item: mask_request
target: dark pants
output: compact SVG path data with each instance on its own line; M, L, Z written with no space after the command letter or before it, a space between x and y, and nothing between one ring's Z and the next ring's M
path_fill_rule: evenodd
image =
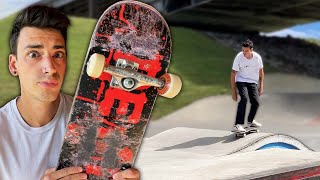
M249 98L251 105L250 113L249 114L248 118L248 122L252 122L253 121L257 111L259 107L259 94L257 84L253 83L240 82L236 82L237 88L241 99L238 104L237 114L236 116L236 120L235 124L244 124L245 115L246 111L246 106L248 99Z

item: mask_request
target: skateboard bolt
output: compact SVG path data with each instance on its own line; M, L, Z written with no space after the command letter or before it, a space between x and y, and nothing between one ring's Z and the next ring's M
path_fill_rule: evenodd
M135 86L135 82L134 79L130 78L125 78L122 83L124 88L129 89L133 88Z

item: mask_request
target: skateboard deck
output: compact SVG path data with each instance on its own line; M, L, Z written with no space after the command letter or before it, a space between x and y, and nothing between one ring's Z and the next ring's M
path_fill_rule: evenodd
M59 160L58 169L75 166L82 166L89 179L111 179L114 173L132 166L140 145L150 117L158 93L166 97L174 97L181 88L181 81L178 76L166 73L170 62L172 41L169 28L163 17L152 7L143 3L135 1L121 1L109 7L100 17L93 32L75 95ZM172 87L174 83L179 85Z
M247 131L244 132L232 131L235 135L236 137L240 137L240 138L244 137L249 134L254 133L258 133L259 132L259 128L246 127L245 130Z

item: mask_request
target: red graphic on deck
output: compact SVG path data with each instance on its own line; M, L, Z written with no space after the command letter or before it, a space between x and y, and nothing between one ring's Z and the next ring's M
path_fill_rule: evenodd
M115 124L108 121L104 119L103 122L103 123L108 125L112 127L116 127L116 125Z
M102 140L96 140L96 144L95 148L96 146L95 152L99 154L103 154L105 151L108 145L107 144L107 143Z
M93 156L90 158L94 161L102 161L103 158L101 157Z
M96 36L99 37L104 37L108 39L110 41L111 40L111 36L103 34L97 33L96 32Z
M70 143L75 144L76 144L80 143L79 134L79 132L81 128L80 126L74 123L70 123L67 127L68 131L66 133L65 137L68 137L70 141Z
M125 9L125 5L123 4L121 7L121 9L119 13L119 19L125 23L125 25L126 23L128 27L132 30L136 30L135 26L131 24L128 20L125 19L124 14Z
M132 150L131 150L127 147L124 148L118 152L118 155L122 161L127 162L132 160L133 154Z
M79 128L77 124L74 123L70 123L67 128L68 129L67 134L68 132L68 136L74 136L74 138L78 137L79 136L79 132L76 130Z
M115 101L116 100L120 100L119 105L117 109L117 115L126 115L129 103L134 104L134 108L132 114L128 116L128 122L132 124L137 124L140 120L140 115L142 112L144 104L147 102L147 98L145 94L146 93L136 94L131 93L120 89L114 88L110 88L106 91L106 95L103 101L101 101L100 106L98 110L101 115L103 116L107 116L109 115Z
M109 129L108 128L104 128L100 127L102 128L97 128L97 137L100 138L105 138L109 132Z
M91 99L85 97L79 96L75 97L80 100L81 100L92 103L94 104L95 102L95 104L99 103Z
M105 83L103 80L100 84L99 91L98 89L97 96L97 100L99 100L102 94L105 87Z
M86 167L85 165L86 174L90 175L92 174L96 176L100 176L102 175L101 171L101 167L100 166L88 165Z

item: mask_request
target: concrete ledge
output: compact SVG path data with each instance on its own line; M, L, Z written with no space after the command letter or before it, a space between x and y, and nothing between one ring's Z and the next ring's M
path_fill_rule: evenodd
M234 153L254 151L267 144L277 142L285 143L293 146L300 150L307 151L312 151L311 149L295 138L290 136L281 134L261 133L248 134L245 138L236 138L234 134L229 131L224 131L192 128L180 127L177 128L173 128L158 134L149 138L144 139L142 147L152 148L156 151L173 151L196 152L199 154L207 154L211 156L216 156L229 155Z
M142 179L159 180L163 179L178 180L199 179L203 180L210 179L250 179L302 169L308 167L320 166L320 153L313 151L293 137L285 135L281 135L262 133L251 134L244 138L238 139L231 132L225 131L218 131L205 129L185 128L173 128L149 138L145 138L138 156L135 166L140 169L142 175ZM301 150L278 149L255 150L264 145L272 142L283 142L295 146Z

